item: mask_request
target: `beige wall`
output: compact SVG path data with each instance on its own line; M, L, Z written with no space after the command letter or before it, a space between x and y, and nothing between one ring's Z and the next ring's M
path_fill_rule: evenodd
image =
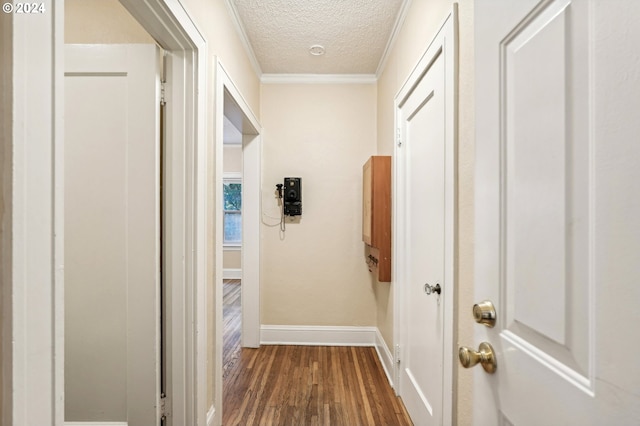
M225 145L223 152L223 171L226 173L242 173L242 145ZM233 249L224 249L223 254L223 269L241 269L241 250L235 248Z
M223 171L226 173L242 173L242 145L224 145L223 154Z
M12 244L12 128L12 52L12 15L2 13L0 17L0 425L9 425L11 421L11 391L12 387L11 380L11 316L12 254L11 250Z
M117 0L65 0L65 43L76 44L95 44L104 43L108 44L125 43L154 43L154 41L142 27Z
M375 303L372 283L364 260L364 247L361 234L362 165L376 151L376 84L334 85L327 84L309 85L292 84L288 85L262 85L262 123L265 130L263 154L263 221L275 226L263 226L261 308L261 323L277 325L375 326ZM298 223L287 223L286 235L282 239L278 227L279 209L274 195L275 184L281 183L286 176L302 178L303 213Z
M469 312L473 302L473 175L474 145L473 50L473 0L459 0L459 82L458 201L458 270L458 299L456 304L458 324L458 342L467 345L472 341L473 329ZM452 7L452 0L414 0L378 83L377 146L379 155L393 155L394 117L393 99L426 49ZM376 302L377 324L388 346L393 348L393 289L391 285L376 285ZM471 399L472 373L459 367L456 372L457 388L457 425L471 424ZM459 365L455 352L454 365Z

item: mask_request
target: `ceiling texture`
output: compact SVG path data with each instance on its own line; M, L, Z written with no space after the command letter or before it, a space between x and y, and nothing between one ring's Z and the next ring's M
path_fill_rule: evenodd
M263 81L283 79L294 77L320 77L366 78L375 79L383 67L389 49L405 15L409 0L225 0L256 71ZM325 51L320 55L314 55L311 50L312 46L317 46L314 51Z

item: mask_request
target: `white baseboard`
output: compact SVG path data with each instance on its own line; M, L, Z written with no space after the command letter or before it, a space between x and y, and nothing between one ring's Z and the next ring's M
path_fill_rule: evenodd
M226 268L227 269L223 269L223 279L242 279L242 269Z
M129 424L126 422L89 422L85 421L81 422L69 422L65 421L64 424L66 426L126 426Z
M394 364L394 358L378 328L376 328L375 343L375 348L389 382L392 388L394 388L393 378Z
M321 326L292 326L270 325L261 325L261 344L268 345L307 345L330 346L375 346L376 338L376 327Z
M212 405L208 411L206 421L207 426L213 426L214 424L216 411L214 406Z

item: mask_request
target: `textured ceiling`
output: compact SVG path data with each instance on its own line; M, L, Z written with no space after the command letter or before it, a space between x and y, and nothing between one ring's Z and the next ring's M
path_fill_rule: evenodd
M245 34L263 73L274 74L375 74L382 58L405 0L228 0ZM324 46L327 52L321 56L312 56L308 48L317 44Z

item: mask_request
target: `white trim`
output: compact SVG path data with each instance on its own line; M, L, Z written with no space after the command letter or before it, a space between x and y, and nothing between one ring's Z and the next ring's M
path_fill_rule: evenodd
M4 376L3 391L3 418L13 425L28 425L62 424L64 413L64 316L63 267L64 263L63 242L54 236L64 229L63 206L64 170L58 161L64 158L63 113L64 109L63 84L64 2L44 1L46 13L36 16L9 15L3 17L3 23L12 22L13 27L10 36L12 62L11 81L2 83L2 88L12 92L13 103L10 107L11 139L3 143L12 144L12 149L5 153L12 156L8 161L11 166L11 194L9 200L10 228L7 259L11 259L10 278L3 286L3 296L11 303L10 318L6 318L5 331L10 331L5 342L11 341L11 346L4 348L3 365Z
M418 84L428 68L434 55L439 49L443 50L445 65L445 134L447 139L445 149L445 213L444 282L449 284L443 287L442 302L444 306L443 331L443 357L442 424L453 424L454 412L453 395L456 389L454 381L455 356L454 351L457 338L457 325L454 313L457 299L457 278L456 267L457 245L457 192L457 145L458 131L457 127L458 41L458 14L457 3L454 3L452 9L420 59L394 98L395 122L394 129L400 129L400 107ZM410 230L406 229L405 218L407 201L406 188L406 179L404 173L406 161L405 151L394 142L393 187L393 236L392 249L395 254L392 267L393 275L392 279L394 292L394 339L401 347L406 338L402 326L404 319L402 302L407 284L406 271L407 248L405 236ZM395 363L393 376L396 384L396 391L400 392L400 365Z
M212 426L215 424L216 416L216 411L215 406L211 405L207 413L206 422L206 426Z
M385 47L385 49L381 57L375 74L376 78L379 78L384 71L389 56L392 50L396 40L401 30L409 10L412 0L404 0L396 19L395 23L390 36Z
M375 339L375 348L386 375L390 384L393 389L394 387L393 373L394 369L394 361L393 356L386 343L383 337L378 328L376 328Z
M223 271L223 279L242 279L242 269L238 268L225 268Z
M167 287L171 322L166 329L173 343L167 354L172 368L168 378L174 424L186 424L201 426L205 425L207 388L206 371L206 329L206 260L208 255L206 241L208 233L206 219L207 170L206 143L207 46L204 38L179 0L120 0L130 13L163 48L171 53L168 57L167 110L167 166L166 170L168 199L172 201L166 208L167 228Z
M260 81L264 84L372 84L377 82L377 78L375 74L262 74Z
M101 422L103 421L95 422L69 422L65 421L63 426L128 426L128 422Z
M241 172L223 172L223 181L233 181L240 182L241 184L243 176Z
M326 326L298 326L276 325L261 325L261 344L268 345L307 345L330 346L375 346L377 327Z
M241 18L240 18L233 2L229 0L225 0L225 3L230 13L231 20L237 32L250 62L259 79L261 75L263 75L261 67L250 42L246 32Z

